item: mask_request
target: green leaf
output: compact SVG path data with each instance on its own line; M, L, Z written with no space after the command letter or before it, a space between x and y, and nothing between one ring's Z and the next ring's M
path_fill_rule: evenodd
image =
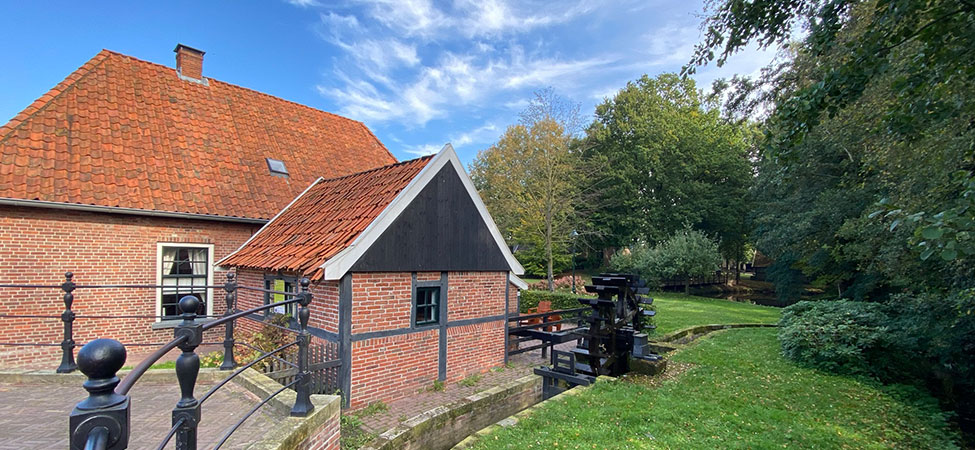
M902 222L902 219L898 218L899 219L895 219L891 224L889 230L892 231Z
M950 261L956 258L957 256L957 251L953 249L946 249L942 251L940 255L942 259L946 261Z
M943 235L943 231L940 227L934 226L927 226L922 231L922 236L926 239L932 239L930 240L939 239Z

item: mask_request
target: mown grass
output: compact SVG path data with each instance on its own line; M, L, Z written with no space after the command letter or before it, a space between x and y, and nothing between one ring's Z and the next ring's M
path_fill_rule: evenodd
M656 335L662 335L696 325L742 323L778 323L781 309L777 308L725 300L693 296L669 292L654 292L651 296L657 309L656 324Z
M797 366L781 357L774 329L738 329L719 332L704 338L670 358L673 365L688 368L681 376L652 385L643 377L597 382L590 390L546 403L511 427L500 429L480 439L474 446L481 449L570 448L626 449L635 448L877 448L956 448L956 436L932 397L908 386L881 386L866 380L825 373Z

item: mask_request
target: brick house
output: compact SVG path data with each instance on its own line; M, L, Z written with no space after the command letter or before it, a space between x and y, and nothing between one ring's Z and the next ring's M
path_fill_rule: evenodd
M317 180L239 249L217 263L236 270L241 283L293 290L302 276L310 278L314 300L310 307L312 334L337 345L342 362L341 388L353 408L378 400L391 401L430 387L435 380L451 382L505 363L506 318L517 311L517 291L526 285L514 275L524 272L508 248L452 148L448 145L436 155L398 163L339 178ZM242 292L238 300L240 310L281 300Z
M168 316L174 313L177 296L192 293L202 298L201 313L220 314L225 310L222 293L198 287L223 283L214 262L233 252L318 177L333 178L395 163L396 159L362 123L204 76L202 51L178 45L175 69L103 50L1 127L0 135L0 284L58 284L69 269L79 284L172 284L172 290L76 290L74 308L81 315L141 315ZM166 317L104 320L80 317L75 323L75 341L83 343L96 337L116 338L129 345L129 353L153 350L149 344L167 341L173 335ZM57 316L64 309L58 290L3 290L0 314ZM0 343L57 343L62 339L59 319L0 319ZM0 367L45 366L57 361L60 348L0 346Z

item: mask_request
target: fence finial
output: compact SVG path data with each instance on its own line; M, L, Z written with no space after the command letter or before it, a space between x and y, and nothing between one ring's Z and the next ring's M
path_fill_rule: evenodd
M127 447L130 423L129 400L128 396L118 394L114 390L120 381L116 374L126 361L126 350L120 342L112 339L96 339L83 346L78 353L78 367L89 379L82 385L89 393L89 397L78 403L70 415L69 428L71 448L86 448L89 440L107 437L107 449L123 449Z
M195 352L196 348L202 343L203 332L201 324L195 322L200 302L195 296L187 295L179 299L178 306L183 320L177 327L173 336L177 338L184 336L187 338L178 346L183 351L177 358L175 368L178 383L180 387L181 398L174 409L172 415L172 425L179 428L176 433L176 449L196 450L197 441L197 428L201 419L200 404L193 394L200 367L199 357Z

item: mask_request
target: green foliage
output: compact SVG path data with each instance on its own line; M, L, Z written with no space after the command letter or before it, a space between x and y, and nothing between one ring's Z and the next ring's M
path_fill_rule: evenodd
M879 300L901 290L948 289L972 286L975 244L972 237L975 214L972 184L975 132L975 68L969 62L975 54L975 6L972 2L892 0L774 0L766 2L724 1L714 2L705 26L707 30L691 64L722 60L748 43L788 46L782 60L758 80L733 79L735 99L750 96L755 100L737 114L747 116L762 110L764 135L752 199L757 206L751 217L758 249L775 260L788 254L796 259L789 265L817 284L833 287L842 297ZM792 42L796 30L805 30L800 42Z
M460 385L468 387L472 387L476 385L483 377L482 375L478 374L472 374L459 381Z
M688 229L679 231L654 247L650 248L640 245L619 253L611 260L611 266L615 271L637 273L651 283L658 283L662 280L673 279L685 279L710 275L719 268L722 260L718 248L718 244L700 231Z
M587 190L582 181L586 179L589 168L574 145L573 133L578 126L578 105L561 99L550 90L538 92L522 116L522 123L508 127L496 143L487 149L480 151L470 166L471 179L508 242L525 248L519 255L529 273L553 279L557 266L568 267L569 257L570 233L579 226L579 218L587 205L585 201Z
M931 396L906 386L883 387L862 379L832 374L799 366L781 357L773 329L745 329L725 331L694 342L691 347L670 357L670 370L691 367L673 379L648 385L640 378L598 382L583 392L544 403L525 415L513 426L496 428L476 441L475 449L582 448L617 449L654 448L690 449L707 448L958 448L957 436Z
M241 342L245 342L258 349L257 350L247 347L240 347L238 350L237 359L239 363L244 364L248 363L261 356L261 354L274 350L286 344L294 341L294 334L278 327L287 327L291 319L291 315L285 315L278 314L271 317L268 322L273 325L278 326L264 326L261 331L252 333L238 328L235 339ZM266 358L254 366L259 369L269 367L270 362Z
M784 356L813 367L840 373L857 374L872 374L878 369L877 365L894 346L888 328L890 321L886 308L883 304L849 301L803 301L784 309L780 323L779 336Z
M786 357L811 366L835 372L867 375L888 382L904 382L933 385L943 398L965 416L972 417L975 412L975 302L975 290L970 289L947 295L896 295L887 304L845 301L800 302L784 310L780 324L779 337Z
M746 193L752 179L748 157L755 134L748 124L730 123L722 119L717 104L704 99L693 80L663 73L654 79L646 76L629 83L612 98L597 106L595 120L587 131L587 159L599 162L606 168L598 180L604 187L597 202L598 208L590 215L591 227L601 234L603 247L621 248L643 239L652 244L663 240L689 225L719 238L727 247L722 249L728 258L741 260L743 256L745 228L744 219L748 206Z
M515 253L515 256L525 269L526 274L541 278L547 278L548 257L544 241L534 242L523 243ZM553 242L552 251L552 261L553 273L560 273L570 269L571 257L567 243L563 242ZM532 240L530 236L526 239Z
M585 297L589 295L582 292L573 295L571 292L554 292L543 290L529 290L521 292L520 312L524 314L530 309L538 306L539 301L547 300L551 302L553 310L574 309L582 306L577 299L581 297Z
M445 389L445 384L442 380L436 379L438 380L434 380L429 390L433 392L443 392Z

